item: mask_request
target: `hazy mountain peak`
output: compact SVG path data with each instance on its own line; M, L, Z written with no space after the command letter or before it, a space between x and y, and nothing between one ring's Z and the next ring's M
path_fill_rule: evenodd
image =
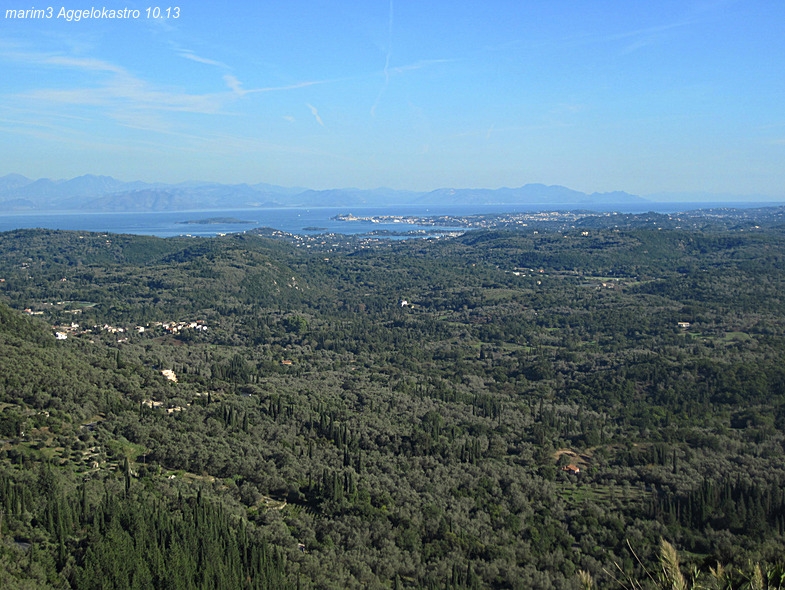
M19 174L11 173L0 178L0 192L22 187L33 182L31 179Z

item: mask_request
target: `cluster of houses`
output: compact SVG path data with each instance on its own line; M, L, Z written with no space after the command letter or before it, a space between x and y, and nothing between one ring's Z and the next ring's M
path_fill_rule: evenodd
M163 402L150 399L146 399L142 401L142 405L149 408L163 408ZM180 406L173 406L166 409L166 413L170 415L176 412L184 411L184 408Z
M66 340L69 335L99 332L103 331L112 334L121 334L126 332L126 328L112 326L107 324L100 326L97 325L90 328L81 329L78 323L73 322L69 325L63 324L65 325L54 326L56 339L61 340ZM127 341L127 338L126 338L121 341ZM144 331L143 327L140 331Z
M132 330L107 324L101 326L96 325L91 328L81 329L78 323L72 323L68 325L53 326L56 339L61 340L66 340L69 335L99 332L104 332L117 335L124 334ZM183 330L192 329L204 332L208 332L208 327L204 321L198 320L187 322L183 321L177 322L154 322L145 326L137 325L134 329L137 333L141 334L145 332L147 328L154 327L159 327L171 334L177 334ZM36 312L26 308L25 313L32 315L42 314L44 312ZM125 342L129 338L123 338L117 342Z
M71 323L70 325L56 326L55 329L56 329L55 336L57 340L66 340L69 334L73 334L79 330L79 324L75 323Z
M176 334L187 329L193 329L206 332L208 328L204 321L198 320L197 321L185 322L182 321L178 322L153 322L152 325L156 327L163 327L164 330L172 334Z

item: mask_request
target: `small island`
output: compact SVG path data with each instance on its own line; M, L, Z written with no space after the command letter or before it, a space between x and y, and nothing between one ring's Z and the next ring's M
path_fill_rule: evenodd
M217 224L256 224L257 222L249 220L244 220L231 217L215 217L211 218L208 218L196 220L192 220L177 222L179 224L196 224L200 225Z

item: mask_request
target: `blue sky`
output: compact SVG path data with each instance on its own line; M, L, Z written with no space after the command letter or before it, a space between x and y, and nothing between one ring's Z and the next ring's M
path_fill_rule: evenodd
M745 194L785 199L785 1L639 1L622 0L479 1L233 1L228 9L214 2L184 2L177 19L147 19L145 4L109 2L97 7L140 9L139 19L67 21L57 17L60 9L90 9L90 3L52 6L53 18L12 20L0 12L0 175L15 172L31 177L68 178L88 173L110 175L123 180L176 182L189 179L274 184L315 188L384 186L403 189L518 186L531 182L563 185L587 192L621 190L643 195L667 191ZM3 9L41 7L3 2Z

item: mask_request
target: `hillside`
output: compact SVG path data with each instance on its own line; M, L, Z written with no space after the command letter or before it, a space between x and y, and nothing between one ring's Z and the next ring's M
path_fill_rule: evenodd
M784 233L776 227L753 231L581 227L563 232L477 231L449 240L408 240L306 248L253 235L171 239L37 230L0 233L0 503L2 518L0 585L6 587L445 588L581 588L578 570L589 572L601 587L616 587L608 573L621 570L646 584L642 564L656 569L661 537L675 544L688 568L776 564L785 550L785 380Z

